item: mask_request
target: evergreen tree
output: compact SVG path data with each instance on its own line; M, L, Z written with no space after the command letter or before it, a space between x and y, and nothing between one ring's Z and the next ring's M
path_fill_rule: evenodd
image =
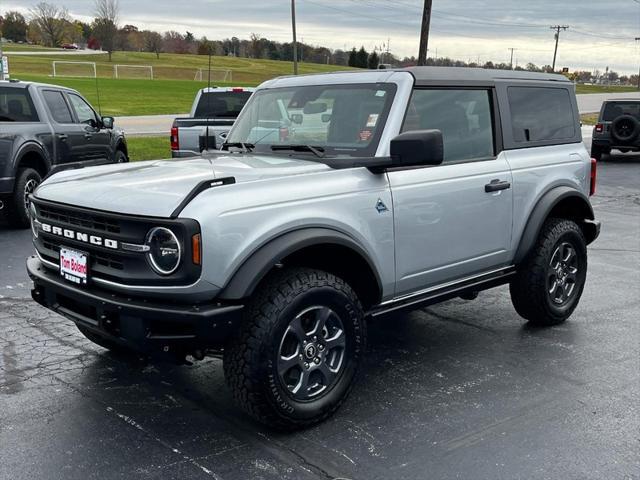
M356 67L357 65L357 52L355 48L355 46L349 53L348 62L348 66L352 67Z
M358 51L356 55L356 64L355 66L359 68L367 68L368 66L368 58L369 56L367 52L364 47L363 45Z
M371 69L377 69L380 62L379 63L379 58L378 54L374 51L369 55L368 62L368 68Z

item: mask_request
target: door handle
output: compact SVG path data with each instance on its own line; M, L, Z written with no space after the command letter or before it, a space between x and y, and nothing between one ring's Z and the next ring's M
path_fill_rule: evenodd
M92 138L92 134L90 133L85 133L84 136L85 139L90 140Z
M63 142L67 140L68 136L69 135L63 134L58 134L58 138L62 141L63 141Z
M508 189L511 187L511 183L507 181L500 181L499 179L495 179L490 182L490 183L485 185L485 192L489 193Z

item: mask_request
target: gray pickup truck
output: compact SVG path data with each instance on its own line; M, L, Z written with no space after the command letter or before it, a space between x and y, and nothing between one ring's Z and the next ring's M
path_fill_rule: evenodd
M100 117L91 106L77 91L53 85L16 81L0 81L0 204L12 226L25 228L29 226L28 197L48 174L57 170L110 163L122 163L128 160L127 146L123 132L113 129L113 117Z
M36 302L71 319L90 340L109 349L127 348L199 359L208 354L223 355L225 376L237 402L256 419L279 428L303 427L329 417L347 397L366 351L368 319L403 321L388 313L419 308L455 297L472 300L480 291L508 283L514 310L533 325L548 326L564 322L577 308L587 277L587 245L595 240L600 230L588 197L595 191L596 166L583 145L573 84L561 75L475 69L418 67L409 69L335 73L274 79L261 85L250 99L227 138L225 150L199 158L102 167L58 173L39 186L31 201L35 255L26 261Z
M221 148L225 141L228 133L246 103L255 89L244 87L213 87L201 89L196 95L189 117L180 117L175 119L171 128L170 139L172 158L180 158L198 156L205 150L212 150Z

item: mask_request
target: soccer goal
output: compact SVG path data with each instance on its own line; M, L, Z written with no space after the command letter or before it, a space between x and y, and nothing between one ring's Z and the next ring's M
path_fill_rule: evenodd
M52 61L53 77L89 77L94 78L97 76L96 63L94 62L66 61Z
M211 68L211 81L222 82L229 82L233 81L232 75L232 71L227 69L217 69ZM209 72L207 68L201 68L196 71L194 81L207 81L209 77Z
M117 79L121 78L134 79L148 79L153 80L154 76L153 67L152 65L129 65L117 64L114 65L113 76Z

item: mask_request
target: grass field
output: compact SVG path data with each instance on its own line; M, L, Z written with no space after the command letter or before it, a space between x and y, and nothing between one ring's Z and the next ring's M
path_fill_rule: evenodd
M583 114L579 117L581 117L581 121L583 125L594 125L598 122L599 113L590 113L588 114Z
M8 53L15 52L32 51L36 52L57 51L62 49L50 48L35 45L21 44L5 42L1 42L1 46L5 54L10 54Z
M629 86L613 86L591 85L576 85L576 92L579 94L602 93L616 93L631 92L638 91L637 87Z
M129 153L130 161L138 161L170 158L171 156L170 144L168 135L160 137L128 137L127 142Z
M13 55L7 50L11 71L13 76L36 75L52 75L52 61L61 61L66 60L82 62L96 62L98 77L113 78L113 65L117 64L126 65L152 65L154 69L154 78L159 79L165 79L193 81L198 69L208 67L208 57L203 55L196 55L160 54L159 60L154 53L138 52L114 52L110 63L106 55L74 55L70 57L43 54L35 56ZM218 81L216 70L231 70L233 83L250 83L254 85L276 76L292 74L293 66L291 62L269 60L213 56L212 60L213 80ZM299 66L300 73L315 73L348 69L348 67L341 66L307 63L302 62Z
M184 113L189 112L197 90L207 86L205 82L170 80L121 80L102 78L98 78L97 82L99 91L102 114L115 116L132 115L144 115ZM16 78L48 83L53 83L75 89L85 96L97 110L98 100L96 92L96 79L90 78L53 78L45 76L27 75L11 75ZM236 85L244 83L233 83Z

